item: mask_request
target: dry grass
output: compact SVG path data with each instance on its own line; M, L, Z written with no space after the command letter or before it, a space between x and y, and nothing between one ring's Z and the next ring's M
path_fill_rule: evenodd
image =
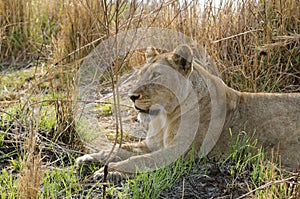
M42 91L41 85L45 84L50 88L47 92L51 93L48 105L54 107L56 115L55 140L67 143L72 143L74 148L78 148L77 137L74 125L72 101L73 99L74 79L82 58L104 39L121 31L137 27L161 27L177 30L189 36L205 47L208 53L213 56L221 73L223 80L231 87L241 91L290 92L300 92L300 1L296 0L277 1L273 0L245 0L238 3L233 0L227 0L218 8L214 7L213 1L208 1L205 5L200 1L167 1L160 3L153 0L145 1L125 1L91 0L50 0L45 3L41 0L0 0L0 71L7 71L15 67L32 66L39 67L44 64L46 70L40 75L39 80L32 83L27 91L33 93L26 95L28 99L19 100L21 107L32 102L31 97ZM38 191L27 187L28 179L37 189L41 173L40 156L34 154L34 135L28 137L29 143L25 144L30 153L24 160L26 166L20 176L20 194L30 194L37 195ZM133 53L134 57L128 62L138 64L145 59L138 53ZM9 100L0 104L10 104Z
M45 168L43 168L42 164L41 147L36 155L36 142L39 125L39 116L36 116L36 121L28 121L30 122L28 131L28 137L25 141L24 146L24 154L23 161L21 165L21 169L18 178L18 197L26 199L35 199L39 198L40 191L41 187L44 177L44 172Z
M178 30L190 36L205 48L215 59L224 79L230 86L239 90L250 91L275 91L292 92L299 91L299 67L300 56L299 48L300 16L299 12L300 4L298 0L278 1L264 0L259 2L248 0L238 3L236 1L228 0L219 8L214 7L212 1L208 1L205 5L200 1L185 2L169 1L159 3L152 1L146 6L145 2L136 2L119 1L118 5L109 1L91 0L70 0L66 1L56 0L50 1L46 4L39 1L28 0L19 2L18 0L7 1L1 0L0 9L1 14L0 25L1 42L0 47L2 63L23 63L25 59L34 60L43 58L47 60L49 64L54 63L63 59L69 63L83 57L100 41L118 32L129 28L154 26Z

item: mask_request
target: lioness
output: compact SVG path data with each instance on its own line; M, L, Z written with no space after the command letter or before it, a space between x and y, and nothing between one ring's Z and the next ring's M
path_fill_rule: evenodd
M217 75L213 67L208 67L214 63L203 56L194 56L195 51L188 45L180 45L172 52L159 54L153 49L147 54L147 62L139 71L136 83L129 93L129 97L134 103L135 108L139 111L139 119L147 130L147 138L141 142L122 145L122 149L115 151L109 165L111 170L133 173L142 166L154 168L157 161L165 161L169 153L187 142L187 148L179 153L186 154L193 145L202 156L208 153L217 153L228 151L231 139L235 139L238 135L243 130L258 140L258 144L264 146L269 149L273 148L280 155L283 165L295 168L300 165L300 93L283 94L275 93L252 93L240 92L227 87ZM87 154L77 159L77 163L80 164L91 161L98 161L103 162L108 157L109 151L100 151L99 153ZM95 175L102 173L101 168ZM233 134L228 133L230 128Z

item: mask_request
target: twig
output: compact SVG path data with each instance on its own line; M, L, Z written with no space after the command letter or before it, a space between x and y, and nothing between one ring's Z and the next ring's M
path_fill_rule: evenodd
M53 100L43 100L36 102L30 103L29 106L32 106L37 104L46 103L54 103L58 101L59 100L61 102L74 102L73 100L63 99L55 99ZM76 100L76 102L90 103L105 104L113 105L115 103L104 101L103 102L100 98L100 100ZM120 104L120 106L128 108L132 108L133 107L125 104ZM1 106L1 101L0 104Z
M235 37L236 37L250 33L260 31L262 31L262 29L254 29L256 30L251 30L247 31L237 34L224 38L218 40L212 41L213 44L226 40L231 39Z
M9 113L5 111L1 110L0 111L1 112L5 114L6 114L12 118L13 118L13 121L16 121L22 128L26 128L25 127L16 117Z
M14 104L21 102L18 100L14 100L10 101L0 101L0 105L2 106Z
M56 66L63 61L76 53L90 46L91 46L104 39L104 37L101 37L97 39L79 48L78 48L75 50L69 53L65 56L53 64L55 66Z
M107 198L106 197L106 193L107 183L108 167L108 164L104 166L104 170L103 185L103 199Z
M185 179L183 177L182 188L182 197L180 198L184 199L185 185Z
M114 150L117 143L118 134L119 128L118 119L119 115L117 114L115 114L116 124L116 137L112 148L104 165L104 173L103 184L104 182L103 189L103 199L107 198L106 197L106 187L108 187L104 184L107 182L108 169L108 165L112 154ZM111 83L113 95L114 109L118 114L117 109L118 109L116 101L116 95L119 93L116 93L114 82L114 64L110 64L112 65L109 67L110 71ZM110 13L108 10L108 5L106 0L103 0L104 17L104 21L106 29L106 36L109 37L110 35L110 31L109 26L111 21L108 18L108 13ZM118 85L118 78L116 74L116 85ZM118 7L119 5L117 0L117 4L116 9L119 9ZM116 13L116 19L118 15L118 14L119 13ZM118 24L118 20L117 19L116 24ZM118 30L119 29L116 29L116 33ZM117 10L114 11L116 12L118 11Z
M120 97L119 88L120 87L116 86L116 91L115 89L117 100L116 110L116 115L119 115L115 118L119 120L115 120L118 122L119 122L121 136L121 140L119 146L119 148L121 148L123 137L123 130L122 119L120 105ZM119 1L116 1L116 7L115 11L116 13L115 26L116 34L118 34L119 26L119 17L118 19L120 4L119 6ZM117 67L115 68L116 72L116 85L118 85L119 81L119 68L122 68L124 62L123 60L120 67L118 64L117 62ZM116 41L116 49L118 49L118 44ZM115 140L117 141L118 137L116 136ZM128 54L128 52L126 55L127 58Z
M249 192L237 198L237 199L241 199L244 198L249 195L259 190L265 189L266 188L270 186L282 183L292 180L296 178L296 176L292 176L284 179L279 180L271 181L253 190L252 190Z

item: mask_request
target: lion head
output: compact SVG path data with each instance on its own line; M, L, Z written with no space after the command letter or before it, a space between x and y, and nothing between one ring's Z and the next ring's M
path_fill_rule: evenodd
M134 103L135 108L142 113L145 113L154 115L163 109L167 114L171 113L186 99L191 87L189 77L193 70L193 52L189 46L185 45L179 46L172 52L160 54L154 49L147 49L146 55L147 59L147 63L140 69L136 76L137 80L134 86L129 93L129 97Z

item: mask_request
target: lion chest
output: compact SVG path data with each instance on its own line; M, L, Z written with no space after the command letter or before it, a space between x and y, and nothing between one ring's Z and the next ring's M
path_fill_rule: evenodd
M162 113L152 118L149 124L149 128L147 132L146 141L148 148L152 151L156 151L165 148L167 148L170 144L173 137L172 133L173 131L173 123L170 123L170 122L166 114Z

